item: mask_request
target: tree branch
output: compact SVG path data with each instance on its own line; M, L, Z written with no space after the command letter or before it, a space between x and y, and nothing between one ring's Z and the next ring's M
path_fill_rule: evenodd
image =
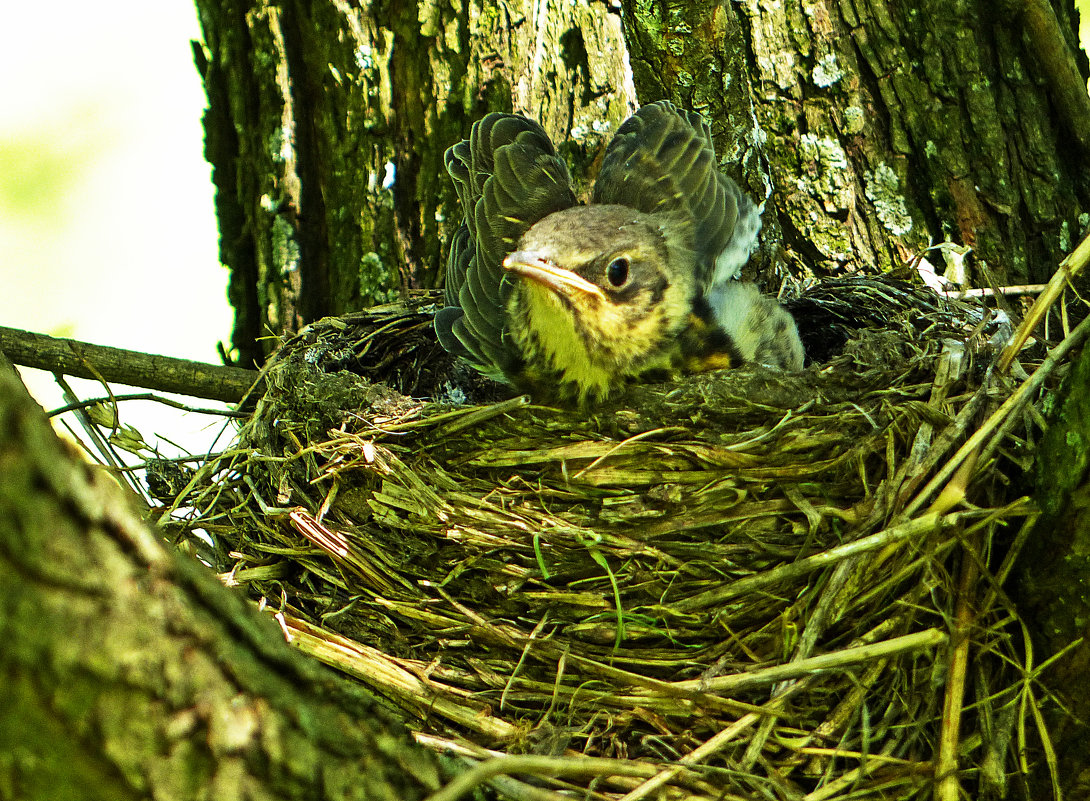
M229 402L239 402L258 379L258 371L187 360L92 344L69 339L60 339L17 329L0 327L0 350L15 364L83 378L102 380L190 396Z

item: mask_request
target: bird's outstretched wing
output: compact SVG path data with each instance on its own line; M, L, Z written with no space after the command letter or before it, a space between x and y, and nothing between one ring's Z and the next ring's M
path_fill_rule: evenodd
M591 202L626 205L647 213L673 217L681 224L691 225L692 239L690 245L697 253L698 283L705 288L735 277L755 247L760 225L760 210L731 179L719 172L709 126L698 113L679 111L670 101L660 101L642 107L620 127L607 149Z
M447 306L436 315L435 326L441 343L449 351L465 358L484 374L502 381L517 367L519 352L504 338L504 311L510 289L501 263L528 228L547 215L576 204L568 171L541 125L522 116L493 113L474 124L469 137L446 151L446 166L453 179L466 219L453 239L447 268L445 294Z

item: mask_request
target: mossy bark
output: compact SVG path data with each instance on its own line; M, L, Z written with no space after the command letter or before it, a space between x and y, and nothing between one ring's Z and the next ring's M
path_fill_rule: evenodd
M595 158L608 132L635 107L631 82L623 81L625 54L619 16L602 3L578 2L546 7L526 0L506 4L443 2L348 4L324 0L313 2L249 0L197 1L204 41L194 48L210 104L205 119L208 160L214 165L222 260L232 271L230 295L237 314L233 345L242 363L260 363L272 347L267 333L288 333L313 320L392 300L406 287L437 287L442 276L446 241L461 213L442 160L446 148L466 135L472 122L490 110L520 110L539 118L580 172Z
M722 154L743 164L744 184L767 197L765 256L784 257L796 274L903 268L932 245L948 242L973 248L972 286L988 286L985 267L997 283L1043 283L1086 228L1090 197L1090 158L1038 58L1044 46L1021 17L1021 8L982 0L898 4L881 1L820 3L800 0L772 3L749 0L728 4L693 2L668 7L645 0L624 0L635 81L641 102L666 97L710 115ZM1077 19L1071 2L1055 2L1062 51L1075 62ZM943 270L942 258L932 252L925 256ZM1079 69L1085 82L1085 58L1078 56ZM778 254L767 247L781 242L785 250Z
M400 799L423 797L438 786L440 778L433 755L414 746L404 728L372 698L289 649L276 625L218 582L206 567L169 549L136 515L106 472L89 466L58 439L6 360L0 360L0 657L0 798L34 801L159 798Z
M1090 191L1087 149L1062 93L1051 84L1040 31L1021 16L1021 7L976 0L906 6L884 3L687 3L681 6L624 0L624 20L603 3L380 3L358 8L333 2L198 1L204 39L197 55L208 93L208 157L215 167L223 260L232 270L231 299L238 313L233 345L244 363L260 361L272 345L263 335L295 331L302 323L391 299L405 286L435 287L441 280L445 241L460 214L442 163L443 151L488 110L518 110L539 118L572 163L578 181L589 171L609 132L635 105L635 91L625 76L629 52L640 103L665 97L710 117L723 167L768 206L761 256L753 266L769 278L786 269L797 275L904 270L922 255L943 270L943 258L929 247L942 243L971 248L971 284L1043 282L1087 225ZM1055 5L1060 50L1075 64L1075 13L1070 1Z

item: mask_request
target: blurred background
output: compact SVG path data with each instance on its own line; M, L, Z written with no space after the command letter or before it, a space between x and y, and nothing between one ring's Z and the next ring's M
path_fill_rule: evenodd
M218 363L216 340L229 341L232 319L226 297L227 271L219 263L210 168L204 160L201 119L206 99L192 58L190 40L200 38L195 8L190 0L105 0L95 3L60 0L48 3L19 3L5 13L5 47L0 49L0 70L4 76L0 119L0 325L142 351ZM122 421L138 427L153 446L155 429L196 449L207 437L208 416L180 414L150 402L122 404ZM47 410L64 404L52 375L23 369L23 378ZM82 398L102 396L102 388L93 382L69 379ZM187 399L197 406L215 405Z

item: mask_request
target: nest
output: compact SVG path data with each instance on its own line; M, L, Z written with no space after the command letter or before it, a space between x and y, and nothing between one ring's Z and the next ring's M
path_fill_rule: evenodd
M831 359L789 376L754 367L701 375L670 384L637 386L589 414L536 406L523 397L483 396L434 343L429 299L316 324L284 346L266 375L267 389L241 433L241 448L210 462L177 504L195 509L185 529L204 528L216 545L207 558L282 617L296 646L359 680L399 708L421 743L472 760L512 754L497 785L508 795L538 798L928 798L954 765L973 797L1004 794L1039 746L1024 739L1032 724L1018 614L1001 588L1035 512L1019 483L1039 424L1031 390L1020 404L994 411L1018 383L987 369L1010 332L995 329L988 311L886 281L849 281L796 303L802 333L819 326ZM848 311L877 305L883 327L855 330ZM964 695L966 709L952 733L944 707Z

